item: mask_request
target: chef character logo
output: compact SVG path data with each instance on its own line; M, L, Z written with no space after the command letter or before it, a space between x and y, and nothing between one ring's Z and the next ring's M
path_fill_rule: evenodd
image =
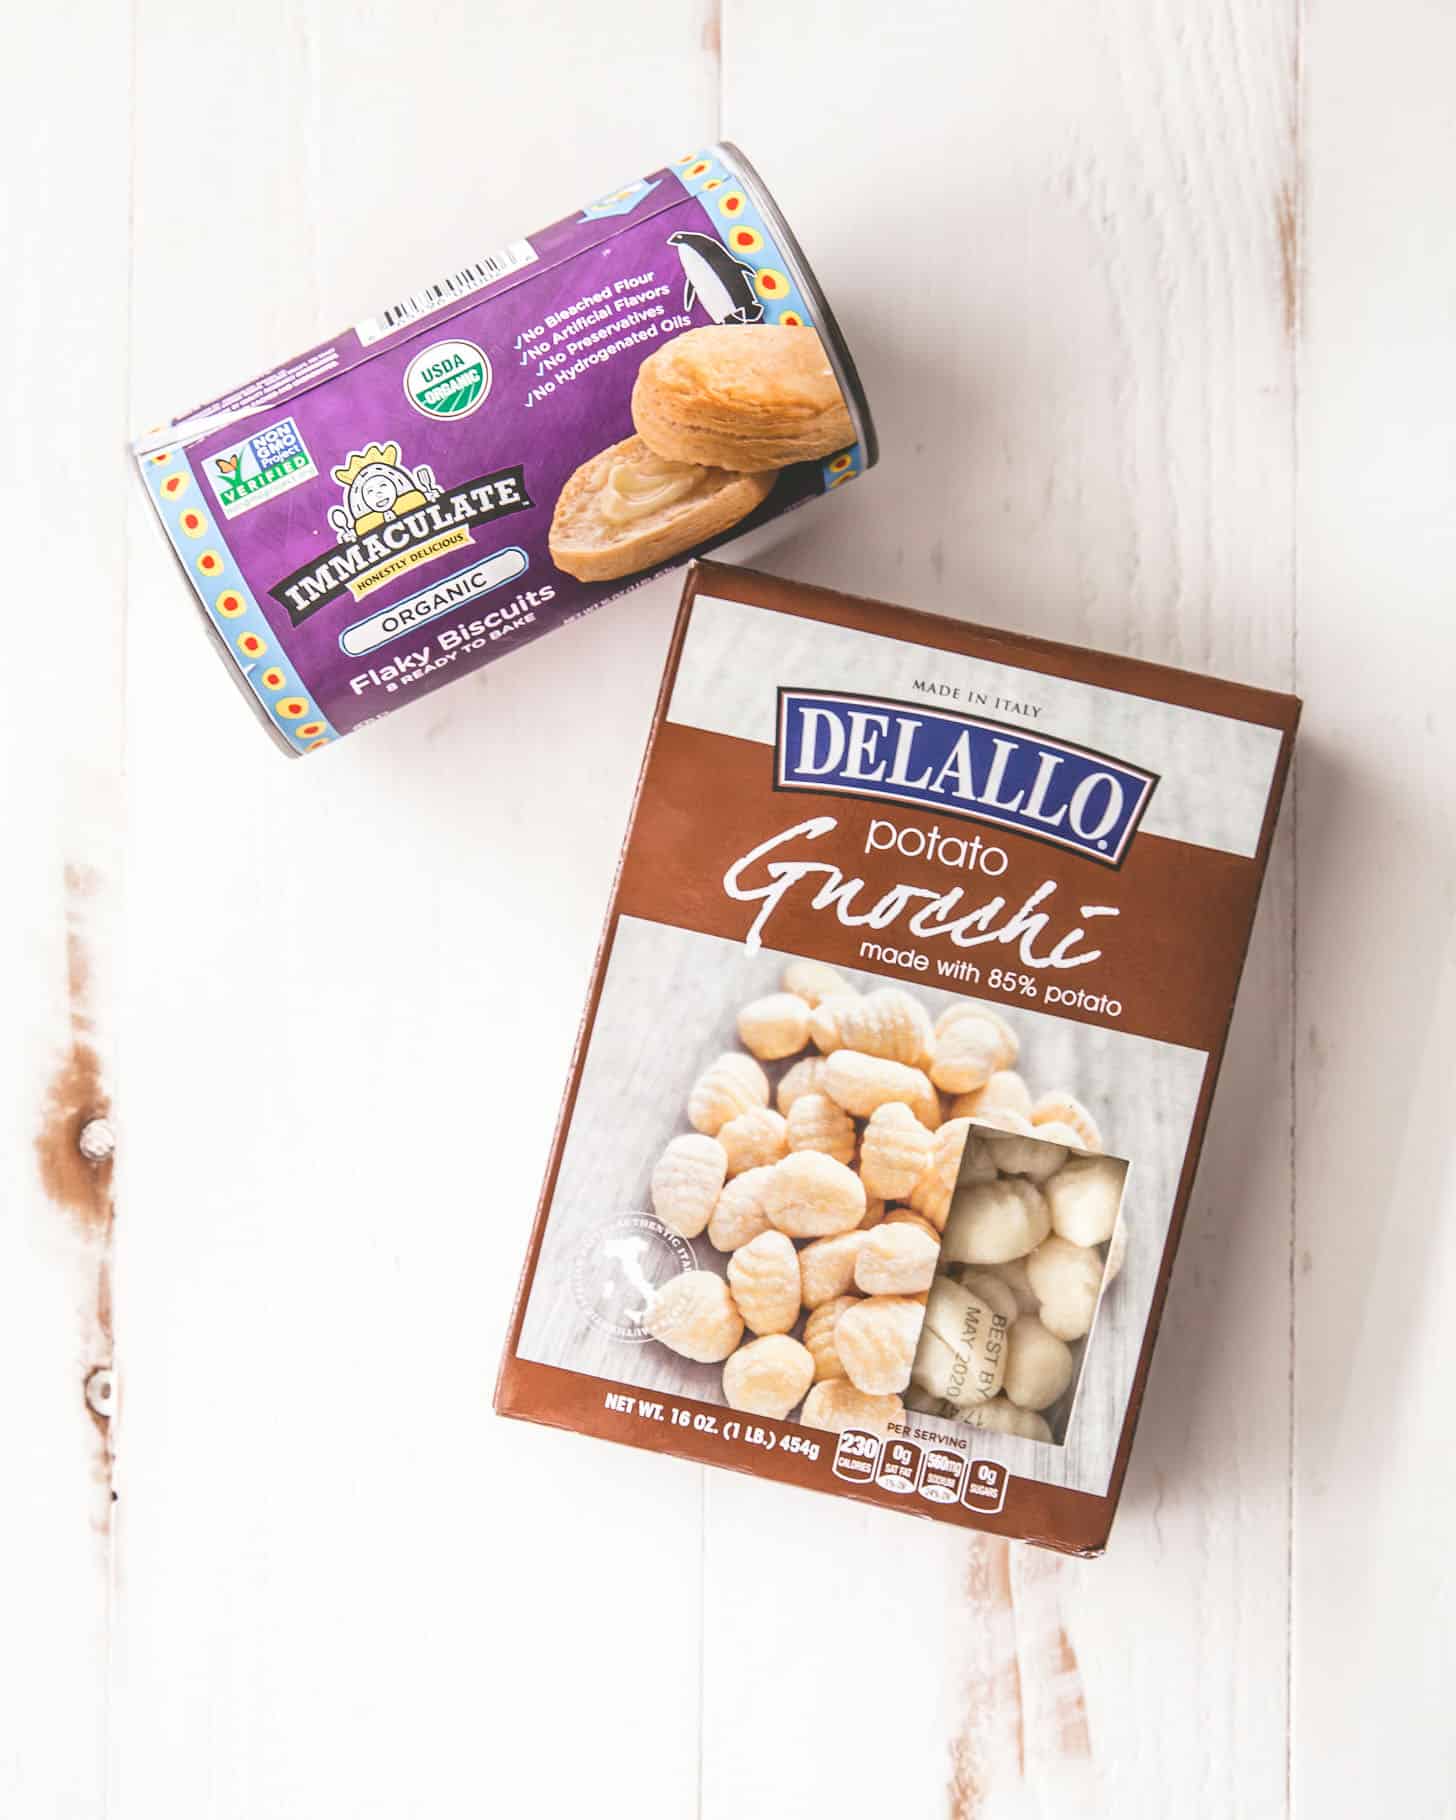
M685 279L683 310L690 311L696 297L717 325L760 323L765 309L755 292L755 269L733 257L732 253L715 237L700 232L680 231L668 236L667 244L676 248Z
M440 492L431 468L423 462L412 470L400 464L399 445L393 443L369 445L362 451L350 454L346 462L333 470L333 476L343 489L343 504L330 509L328 517L340 543L352 543L386 523L399 519L437 499Z

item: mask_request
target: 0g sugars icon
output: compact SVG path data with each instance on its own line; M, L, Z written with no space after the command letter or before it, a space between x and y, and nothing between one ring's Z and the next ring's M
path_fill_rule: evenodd
M412 358L404 374L403 389L411 405L424 416L444 420L463 418L478 409L489 394L492 378L491 362L484 350L470 340L452 339L434 343Z

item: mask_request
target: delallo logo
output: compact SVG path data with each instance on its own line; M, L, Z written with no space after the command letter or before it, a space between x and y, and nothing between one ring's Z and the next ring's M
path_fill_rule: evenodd
M1120 867L1158 780L1151 772L1085 748L984 719L876 698L829 691L780 688L774 782L780 790L864 797L937 810L997 826L1077 852L1105 866Z

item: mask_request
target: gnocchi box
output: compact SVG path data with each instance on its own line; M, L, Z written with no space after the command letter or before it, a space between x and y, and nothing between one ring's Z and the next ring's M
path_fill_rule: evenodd
M496 1393L500 1412L1088 1556L1107 1545L1288 768L1300 704L1291 697L705 563L690 572Z

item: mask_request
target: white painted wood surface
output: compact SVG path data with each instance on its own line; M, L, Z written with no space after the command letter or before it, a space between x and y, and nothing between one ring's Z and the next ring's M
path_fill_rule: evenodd
M4 567L7 603L7 708L0 720L0 812L4 846L0 996L0 1638L0 1812L83 1820L104 1812L113 1526L109 1437L84 1400L87 1379L110 1363L110 1168L87 1165L76 1149L81 1126L108 1109L119 1026L115 990L124 827L119 774L122 747L128 418L128 174L124 155L130 132L127 21L119 14L65 4L7 14L0 70L0 192L0 378L8 421L0 453L0 488L11 533ZM67 106L55 106L55 71L65 70Z
M17 12L2 65L5 397L12 676L5 724L0 1397L0 1811L10 1820L241 1820L494 1813L784 1819L812 1813L1050 1819L1454 1814L1451 1386L1456 1262L1453 622L1456 231L1450 220L1456 14L1432 0L1367 11L1277 0L771 5L353 9L330 0L226 10L142 1ZM1075 1564L492 1418L488 1396L661 663L676 589L660 583L301 767L282 763L231 697L125 466L124 433L263 367L451 264L713 135L721 125L758 163L802 235L859 354L885 445L878 473L792 522L764 566L1304 693L1307 724L1111 1554ZM104 1176L60 1168L55 1140L114 1091L120 1135L113 1238ZM112 1346L99 1292L112 1270L121 1406L109 1437L87 1415L82 1385Z

